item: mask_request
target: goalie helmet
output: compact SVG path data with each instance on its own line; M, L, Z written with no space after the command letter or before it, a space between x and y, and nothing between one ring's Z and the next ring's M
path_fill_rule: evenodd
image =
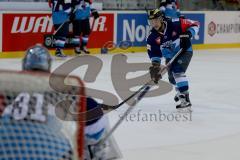
M22 67L23 70L36 70L41 71L50 72L51 66L51 62L52 60L49 51L44 47L40 45L36 45L27 49L26 54L25 52L25 57L23 58Z

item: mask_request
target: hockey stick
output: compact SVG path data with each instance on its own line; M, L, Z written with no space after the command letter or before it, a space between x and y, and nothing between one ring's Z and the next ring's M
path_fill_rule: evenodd
M148 15L148 10L146 6L145 5L145 10Z
M68 19L62 23L57 29L56 31L55 29L55 33L54 31L53 35L54 37L57 33L64 25L65 24L71 21ZM75 8L71 14L75 14L75 11L76 13L77 8Z
M139 96L135 99L134 100L131 107L128 108L116 123L111 129L105 136L98 144L101 144L105 142L112 134L122 122L127 116L134 108L134 107L144 96L150 89L152 87L148 86L139 94Z
M56 31L55 29L55 32L53 34L54 37L64 25L68 22L70 21L68 20L64 21L57 29Z
M135 96L140 92L145 89L145 88L153 83L153 81L151 80L146 83L140 88L127 98L120 103L114 106L110 106L106 105L101 106L104 112L104 114L109 112L118 108L124 104ZM182 47L169 62L161 69L159 73L161 74L167 69L168 69L173 62L179 55L182 51Z
M152 84L153 80L150 80L150 81L143 85L139 90L122 102L118 105L117 106L119 107L128 100L132 98L134 96L132 95L137 95L139 92L139 94L134 100L131 107L128 108L116 123L111 129L105 136L103 139L98 142L98 144L101 144L105 142L112 134L122 122L127 116L135 107L136 105L145 95L151 88L152 87L151 82ZM160 70L159 74L163 74L166 69L168 69L175 60L182 52L183 49L181 48L169 62ZM143 90L142 91L142 92L139 91ZM116 110L116 107L115 108Z

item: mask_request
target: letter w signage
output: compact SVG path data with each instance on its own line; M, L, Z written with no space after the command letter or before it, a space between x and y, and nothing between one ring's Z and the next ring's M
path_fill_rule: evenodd
M14 13L8 14L10 13L6 13L4 14L3 15L3 20L2 24L3 28L3 51L23 51L27 49L28 47L37 43L42 43L43 41L43 34L49 33L48 34L53 32L53 26L50 14L40 14L28 13L24 14Z

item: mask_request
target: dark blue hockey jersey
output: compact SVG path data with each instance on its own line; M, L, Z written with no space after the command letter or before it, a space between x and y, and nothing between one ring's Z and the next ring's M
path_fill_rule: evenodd
M194 36L198 33L199 29L199 22L190 20L188 19L182 19L176 18L174 19L168 19L164 20L165 29L163 33L160 33L153 28L150 33L150 34L147 39L147 46L148 54L152 62L153 61L158 61L160 62L162 57L164 57L168 59L172 58L180 49L180 40L179 36L187 31L191 32L192 36ZM190 47L186 50L191 52L192 50L192 46L190 43Z

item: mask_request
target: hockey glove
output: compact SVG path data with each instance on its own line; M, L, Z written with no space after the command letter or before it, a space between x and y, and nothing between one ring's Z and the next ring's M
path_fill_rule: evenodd
M191 41L192 35L190 31L189 31L185 32L185 33L180 35L180 46L183 50L187 50L191 45Z
M91 12L94 18L95 19L99 18L99 14L96 9L92 9Z
M159 73L161 69L160 67L160 63L155 61L154 62L153 60L152 65L149 69L150 74L151 78L154 82L156 84L158 84L159 79L163 78L162 77L160 73Z
M71 14L70 12L69 19L72 23L75 19L75 13L73 11Z

